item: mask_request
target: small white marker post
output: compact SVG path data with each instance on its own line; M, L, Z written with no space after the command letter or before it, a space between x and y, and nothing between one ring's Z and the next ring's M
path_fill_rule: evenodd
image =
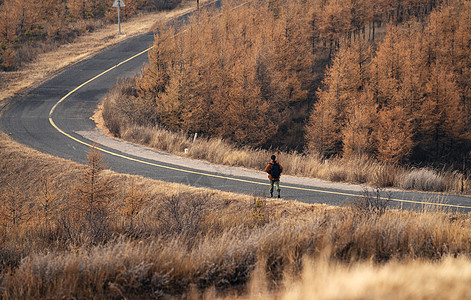
M120 17L120 7L125 7L125 5L123 0L115 0L113 4L113 7L117 7L118 15L118 21L119 31L118 35L121 35Z

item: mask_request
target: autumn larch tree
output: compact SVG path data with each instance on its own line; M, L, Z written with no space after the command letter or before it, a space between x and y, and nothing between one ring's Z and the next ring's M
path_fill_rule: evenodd
M105 167L102 155L95 147L91 147L87 157L87 169L82 177L81 184L76 187L75 193L77 197L77 201L76 205L78 216L82 223L83 228L94 238L99 238L104 235L107 227L110 216L110 199L116 194L116 190L112 181L101 174Z

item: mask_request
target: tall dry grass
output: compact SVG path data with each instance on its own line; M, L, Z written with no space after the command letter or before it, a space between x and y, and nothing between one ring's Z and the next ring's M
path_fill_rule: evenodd
M5 134L0 134L0 188L3 194L10 189L15 190L18 201L30 208L28 217L14 224L0 224L0 294L2 298L76 298L197 297L252 296L264 289L270 295L290 295L291 289L283 290L284 286L299 286L286 280L311 272L309 260L316 262L320 259L326 261L325 272L314 271L319 283L335 273L349 274L351 266L373 262L378 267L395 260L406 265L417 260L433 261L455 256L470 257L471 220L467 214L449 213L440 210L419 212L388 210L379 212L361 210L356 206L334 207L277 201L194 188L105 171L99 174L120 188L109 200L109 213L103 233L98 240L87 227L73 226L69 207L77 201L75 192L86 174L88 167L43 154L12 142ZM43 185L49 186L49 191L58 205L49 222L37 215L37 199L45 195ZM144 198L132 220L121 208L134 196ZM319 292L295 287L306 295ZM375 289L380 293L382 288L379 284ZM259 276L258 283L251 279ZM45 173L50 179L45 183ZM325 297L332 295L326 290Z
M222 294L237 289L244 292L258 262L264 266L264 276L267 280L269 289L274 290L288 275L297 276L302 269L305 257L316 259L328 250L327 261L342 265L365 261L386 262L390 260L408 262L417 258L429 260L461 254L469 256L470 250L467 242L470 230L464 230L469 220L459 220L455 226L442 214L417 215L406 213L388 213L376 220L363 220L358 223L354 222L349 210L343 211L319 209L305 215L301 220L286 218L275 220L261 227L248 227L240 225L195 238L195 242L189 247L187 237L177 236L167 239L158 237L134 240L120 238L103 245L73 248L69 250L32 253L15 268L5 273L2 284L6 298L93 297L160 295L164 296L189 294L193 285L199 292L215 287L217 292Z
M249 294L241 296L235 295L227 298L234 299L281 299L285 300L304 299L428 299L468 299L471 295L471 287L468 283L471 278L471 265L470 260L462 257L456 259L448 257L436 262L418 260L406 263L398 262L391 262L385 265L379 265L367 262L347 266L323 259L306 259L301 275L294 278L288 276L284 280L279 291L273 292L266 288L266 278L263 272L257 272L251 280L251 288ZM213 299L211 291L207 291L206 296Z

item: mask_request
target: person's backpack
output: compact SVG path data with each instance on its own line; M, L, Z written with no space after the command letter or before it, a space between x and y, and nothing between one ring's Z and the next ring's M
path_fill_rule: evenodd
M279 164L278 163L274 163L272 164L271 165L271 170L270 174L272 178L276 178L280 177L281 173L281 169Z

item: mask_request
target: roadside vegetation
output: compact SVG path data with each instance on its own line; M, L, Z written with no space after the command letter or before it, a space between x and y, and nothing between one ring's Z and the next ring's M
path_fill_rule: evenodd
M267 159L276 151L277 157L284 167L283 174L317 178L335 182L345 182L383 188L392 187L411 190L459 193L471 193L471 180L468 173L451 169L436 169L428 167L418 167L414 168L404 165L385 163L372 158L362 157L333 157L326 159L318 154L300 153L295 151L289 152L274 150L258 149L246 146L239 147L221 138L197 138L185 132L174 132L158 126L153 127L141 126L130 123L117 123L126 119L121 118L113 119L117 110L113 107L111 112L107 106L111 98L106 98L103 113L105 117L105 122L114 121L116 125L106 125L110 126L119 126L120 133L119 137L125 140L182 156L209 161L211 163L251 168L258 170L263 170L267 163ZM107 119L106 114L113 114L112 118ZM112 92L106 97L112 97Z
M251 3L238 10L227 4L220 13L203 11L194 16L182 33L175 35L173 27L160 30L149 56L149 63L137 77L120 81L104 100L103 117L105 126L114 136L181 155L188 148L188 156L217 163L261 169L272 152L277 152L288 174L383 187L468 193L471 187L468 169L470 161L470 125L469 69L471 65L467 48L471 37L468 19L471 9L470 1L410 1L406 4L394 1L364 2L313 1L275 1Z
M337 295L344 298L370 295L387 295L393 287L402 286L401 295L413 297L419 294L406 282L411 266L420 282L446 284L457 278L450 269L460 271L453 289L442 288L437 294L446 298L456 294L469 295L469 285L462 281L469 278L471 222L467 214L425 207L420 211L389 210L386 203L367 202L369 198L347 199L344 207L302 204L195 188L146 179L138 176L120 175L104 169L106 163L100 153L91 148L86 166L46 155L17 144L2 133L0 147L1 222L0 227L0 294L2 298L64 298L203 297L256 298L262 295L291 299L315 295L325 299ZM348 287L353 274L357 283L354 289L340 289L334 283ZM385 283L387 272L403 279L388 278L389 284ZM424 286L424 297L434 292Z

